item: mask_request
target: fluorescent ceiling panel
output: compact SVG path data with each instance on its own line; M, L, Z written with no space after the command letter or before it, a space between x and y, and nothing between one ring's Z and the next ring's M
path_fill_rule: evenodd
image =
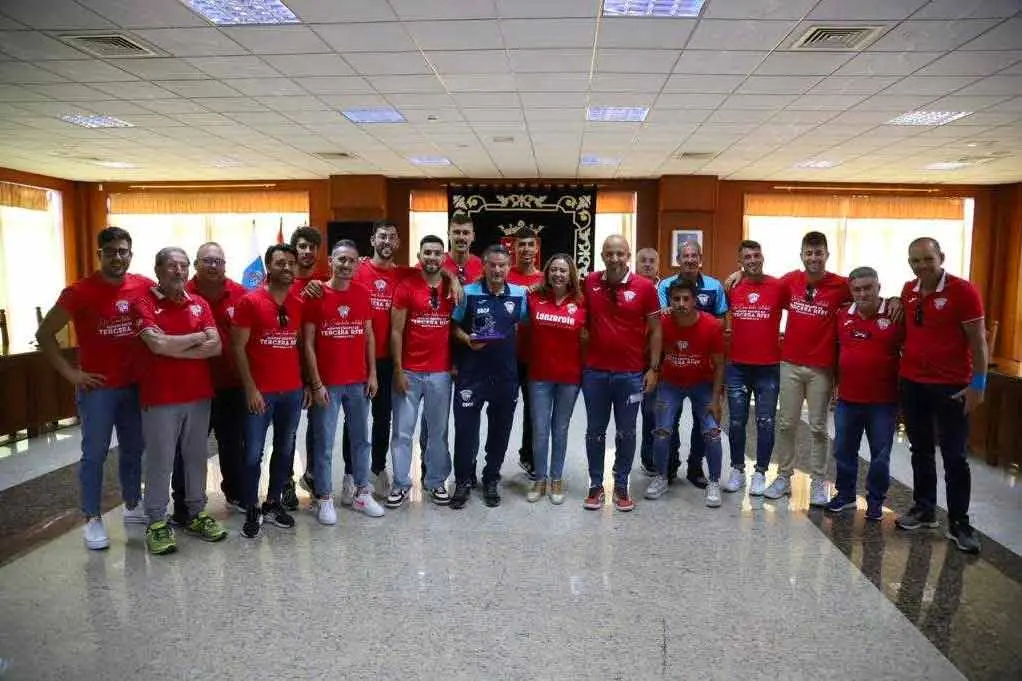
M342 111L344 116L354 123L361 124L388 123L401 123L406 122L405 117L398 111L391 107L372 107L374 108L347 109Z
M285 5L279 0L181 0L193 10L216 25L248 25L291 24L300 23L298 17Z
M900 115L886 122L891 125L934 126L938 126L943 125L970 115L974 112L967 111L963 112L919 111L913 111Z
M698 17L704 4L705 0L603 0L603 16L611 16L691 17Z
M135 127L132 123L111 116L99 115L73 114L66 114L59 117L64 121L87 128L122 128Z
M606 106L592 106L587 108L586 115L586 120L590 121L611 122L641 122L645 120L649 111L649 107L628 107Z

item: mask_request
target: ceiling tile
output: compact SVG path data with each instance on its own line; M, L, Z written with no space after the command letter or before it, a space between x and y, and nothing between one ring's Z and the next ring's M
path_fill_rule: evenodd
M500 21L500 28L504 38L504 45L510 49L558 48L591 48L594 44L596 32L596 21L583 19L509 19ZM631 47L634 45L620 45L603 41L604 31L612 29L606 23L601 30L601 47ZM659 47L653 44L646 44L641 47ZM493 47L492 43L481 47Z
M517 93L513 92L465 92L463 93L455 93L451 96L457 104L462 107L474 108L497 107L512 107L520 105Z
M116 116L132 115L138 113L148 113L152 110L149 107L150 103L156 101L167 101L165 100L154 100L144 99L138 104L132 102L117 100L103 99L105 100L81 102L77 104L87 107L99 113ZM174 97L171 93L162 90L164 97ZM159 113L166 113L161 111L156 111ZM144 108L141 104L145 104Z
M506 89L517 89L521 91L542 92L584 92L589 89L589 74L581 73L572 74L568 73L527 73L527 74L515 74L513 82L517 84L517 88L513 86Z
M830 53L808 54L792 52L773 52L758 67L755 72L756 75L786 75L790 76L807 75L829 75L853 56L848 53Z
M496 0L497 11L501 18L535 18L539 17L558 18L577 18L588 17L596 20L596 6L592 0Z
M255 56L230 56L228 57L211 57L187 59L189 64L211 76L218 79L239 78L272 78L281 76L272 67Z
M324 24L312 26L313 30L334 49L340 52L351 52L362 51L369 52L392 51L399 52L417 50L416 46L401 23L360 23Z
M240 92L220 82L213 80L178 80L176 81L159 81L155 84L183 97L224 97L237 96Z
M463 74L446 76L443 79L449 92L482 91L515 91L515 81L513 75L487 74Z
M259 55L318 53L329 51L329 46L308 27L293 25L277 25L275 26L256 26L226 27L222 29L226 35L252 52Z
M247 54L247 50L232 40L215 28L198 28L176 29L165 28L135 31L138 36L162 49L172 55L182 57L192 57L238 55Z
M731 75L687 75L675 74L669 78L664 88L664 92L711 93L729 94L745 80L743 76Z
M952 50L962 45L995 25L998 20L980 20L934 21L904 21L867 48L870 51L931 51ZM978 47L974 49L1005 49L1003 48Z
M597 53L596 69L602 73L636 73L645 74L660 73L664 74L671 73L678 58L677 50L633 49L599 49Z
M200 71L183 59L173 58L147 58L143 59L120 59L116 61L120 68L134 75L147 80L172 80L207 79L209 76Z
M990 111L1022 111L1022 96L1018 96L1004 101L989 108Z
M470 50L466 51L431 51L424 54L441 75L447 74L498 73L506 74L510 71L507 53L503 50Z
M62 101L74 101L102 99L104 94L103 92L84 85L73 83L65 83L61 84L44 84L30 85L26 86L28 90L35 92L46 97Z
M605 92L592 92L588 98L588 106L643 107L651 107L659 94L655 92L603 91Z
M373 87L366 79L356 76L318 76L314 77L304 77L294 79L295 86L305 90L299 94L307 92L314 95L341 94L353 94L374 93ZM278 92L246 92L246 94L261 95L267 96L272 95L280 96L289 93L277 91ZM417 78L408 76L394 78Z
M864 99L866 95L857 94L847 95L823 94L811 94L800 96L790 104L790 108L794 109L809 110L844 110L856 104Z
M855 109L865 110L895 112L907 112L920 107L933 99L933 95L894 95L880 94L871 97L855 105Z
M50 70L45 70L26 62L13 61L0 62L0 83L25 84L59 83L66 82L66 78ZM61 64L74 63L81 63L88 64L88 61L56 62ZM48 64L55 62L44 62Z
M515 49L506 51L510 57L511 67L516 73L537 72L588 72L592 63L593 51L589 49Z
M751 2L747 0L712 0L703 11L704 18L717 19L735 19L748 20L771 19L779 20L784 19L801 19L819 0L755 0Z
M869 76L900 75L908 75L912 73L941 56L943 52L907 52L887 52L861 53L855 56L836 71L835 76L854 76L858 75Z
M208 26L207 22L180 2L141 2L137 0L86 0L91 9L121 27L130 29L164 27L185 27Z
M275 111L290 112L309 110L322 110L325 106L322 101L313 96L277 95L259 96L254 98L260 103Z
M450 95L444 94L400 93L387 94L387 99L391 104L400 109L407 106L422 108L450 108L455 106L455 102Z
M267 107L252 99L239 96L235 93L236 96L223 98L205 98L201 99L201 105L210 111L226 113L251 112L268 111Z
M114 24L92 11L75 2L42 2L38 0L4 0L2 10L5 15L25 25L36 29L55 30L108 29L114 28Z
M687 45L687 49L696 49L717 50L723 45L735 45L747 50L773 50L798 23L791 21L748 21L707 19L700 22Z
M984 76L991 75L1005 68L1022 61L1022 51L1018 50L1014 51L988 52L976 51L959 51L950 53L919 70L915 75L938 76ZM1022 37L1018 41L1022 47Z
M454 3L450 0L389 0L389 3L400 19L407 21L427 20L436 19L488 19L497 17L497 11L493 0L458 0Z
M33 62L38 60L61 59L84 59L88 56L72 48L61 42L36 31L0 31L0 51L18 59Z
M664 91L658 98L655 104L658 109L666 108L675 109L714 109L727 99L727 93L719 94L689 92L675 93Z
M696 74L721 74L748 75L771 53L764 51L725 51L703 50L685 50L679 58L674 70L675 73Z
M929 4L919 10L912 18L919 19L948 19L952 20L974 18L1004 18L1012 16L1019 11L1018 0L932 0Z
M536 115L544 116L543 120L553 120L545 117L561 115L557 119L567 119L584 118L584 110L588 97L585 92L519 92L519 97L524 107L535 107L526 111L526 116L530 117L530 112L548 112ZM599 96L606 97L607 93L599 93Z
M324 54L269 55L262 58L283 75L290 77L323 76L336 76L353 75L354 71L349 66L338 54Z
M707 119L707 122L715 124L720 123L761 123L774 115L772 111L764 110L743 110L719 109L711 114Z
M774 110L782 108L788 105L797 99L799 95L785 94L787 95L765 94L735 94L730 96L721 105L721 109L758 110Z
M821 81L810 90L810 94L853 94L870 95L881 91L899 81L899 76L832 76Z
M821 0L808 16L810 20L864 21L904 20L929 1L927 0L858 0L853 3L840 0Z
M609 74L599 73L593 76L591 83L591 89L595 92L659 92L667 80L667 75L657 74Z
M1022 76L1009 75L1003 76L998 75L981 79L957 92L958 95L1016 95L1022 92Z
M616 17L604 20L600 27L599 40L599 48L671 49L676 50L684 48L696 23L693 19L651 19L647 17ZM593 44L591 39L582 46Z
M461 111L462 116L471 123L484 122L518 122L523 120L523 115L520 108L463 108Z
M434 75L408 75L406 76L375 76L367 79L371 86L382 94L399 93L444 93L443 83Z
M174 115L181 114L187 114L208 113L207 109L196 101L186 99L178 98L176 99L150 100L142 100L142 103L146 109L157 113Z
M345 0L341 2L334 0L287 0L287 6L307 24L335 23L346 22L378 22L397 18L388 3L377 0Z
M291 124L291 121L281 114L276 112L265 111L263 112L233 112L228 114L230 118L246 125L252 125L265 126L278 125L285 126Z
M916 76L909 76L887 88L883 92L890 95L910 95L914 94L940 96L956 91L976 81L976 77L966 76L946 76L938 77Z
M749 76L735 91L740 94L800 94L809 90L822 79L818 76Z
M348 64L357 72L363 75L402 75L431 74L432 71L420 52L369 52L347 53L343 56Z
M1022 16L1017 16L1001 23L988 32L964 46L964 50L1018 50L1022 45Z
M501 30L496 20L470 20L468 21L429 21L407 22L405 26L419 48L423 50L458 50L491 49L502 45Z

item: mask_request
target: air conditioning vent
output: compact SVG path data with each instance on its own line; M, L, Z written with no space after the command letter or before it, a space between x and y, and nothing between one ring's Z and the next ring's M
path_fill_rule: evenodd
M314 156L322 160L333 162L342 162L354 160L358 158L355 154L348 152L317 152L312 154Z
M853 26L813 26L792 43L789 49L796 50L852 51L861 50L879 37L889 27L882 25L857 25Z
M715 152L682 152L674 155L672 158L676 160L685 161L690 161L709 160L715 157L718 154Z
M138 58L163 56L163 54L155 48L137 39L121 34L87 34L83 35L63 35L59 38L67 44L75 48L97 57L108 59L115 58Z

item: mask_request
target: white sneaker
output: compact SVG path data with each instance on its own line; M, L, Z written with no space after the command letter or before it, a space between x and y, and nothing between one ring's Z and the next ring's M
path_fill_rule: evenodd
M766 486L765 477L764 473L756 471L752 474L749 489L749 496L763 496Z
M337 521L336 511L332 497L325 499L316 499L317 511L317 519L320 524L327 525L335 525Z
M370 517L379 517L383 516L385 512L382 506L375 500L369 487L364 487L353 499L353 509Z
M102 519L97 517L88 519L84 528L84 542L86 547L91 550L100 550L109 548L109 539L103 523Z
M733 493L745 487L746 483L746 478L743 471L733 468L730 471L727 481L722 485L722 489L724 492Z
M707 507L720 507L722 502L721 495L721 486L719 482L712 481L708 483L705 494L705 503Z
M663 495L668 489L668 483L667 478L659 474L653 477L645 493L645 499L656 499Z
M341 505L346 506L352 505L355 494L355 486L353 476L347 473L343 478L340 499Z
M769 499L779 499L784 496L791 496L791 486L788 476L778 475L762 494Z
M386 499L390 492L393 484L392 475L389 470L386 469L374 476L375 482L374 486L376 496L382 499Z
M133 509L129 509L126 505L123 512L123 522L126 524L139 524L148 525L148 518L140 501Z
M810 493L810 507L826 507L829 501L827 485L826 480L814 478L811 480Z

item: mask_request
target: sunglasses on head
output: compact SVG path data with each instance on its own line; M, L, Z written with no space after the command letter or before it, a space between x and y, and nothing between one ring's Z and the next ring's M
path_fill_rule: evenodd
M286 328L288 325L289 319L285 305L277 305L277 316L280 328Z
M916 326L922 326L924 321L924 312L921 300L915 309L914 314L914 322Z
M439 309L440 300L439 299L439 289L436 287L430 287L430 296L429 303L432 309L435 311Z
M813 302L815 298L816 290L812 284L808 284L805 291L804 298L805 302Z

